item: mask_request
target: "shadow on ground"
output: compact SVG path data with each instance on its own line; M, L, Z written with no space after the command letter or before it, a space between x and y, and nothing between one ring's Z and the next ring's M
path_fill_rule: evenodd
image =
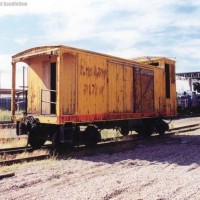
M194 163L200 165L200 135L174 135L170 136L164 136L163 138L157 137L153 137L147 140L142 140L144 141L130 143L128 146L112 145L107 148L95 148L84 150L84 154L83 152L74 156L69 155L61 156L60 159L69 159L69 157L74 157L77 159L85 160L95 162L103 162L111 164L127 160L137 160L162 163L176 164L181 166L185 166L190 165Z

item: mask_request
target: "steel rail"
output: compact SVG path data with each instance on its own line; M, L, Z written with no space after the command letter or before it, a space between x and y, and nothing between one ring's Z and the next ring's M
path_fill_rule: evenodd
M22 158L7 160L0 161L0 166L5 166L5 165L7 166L20 163L27 161L28 162L36 160L42 160L46 159L51 155L49 154L45 154L43 155L33 156Z
M16 175L14 174L16 173L10 172L12 173L8 173L0 174L0 180L4 178L8 178Z
M66 147L65 147L60 151L51 151L50 153L43 155L35 156L31 156L24 158L15 159L9 160L4 160L0 162L0 165L11 165L16 163L20 163L25 161L42 160L47 158L51 156L52 155L56 155L59 157L58 158L63 155L62 152L65 156L70 157L76 157L88 155L92 155L98 152L99 153L107 153L111 152L112 153L127 150L146 145L165 144L169 145L170 144L187 144L200 145L200 141L182 141L182 139L177 137L171 137L171 135L175 135L178 134L177 136L182 132L188 132L196 130L200 128L200 124L198 123L199 124L194 124L182 126L174 128L172 128L164 135L163 136L155 135L152 136L147 139L141 139L135 134L127 136L123 136L119 137L106 139L101 141L97 146L93 147L87 147L84 145L76 146L72 148ZM0 155L8 154L9 155L10 155L27 151L32 153L33 149L29 147L24 147L22 148L18 148L6 149L0 150ZM47 148L51 147L53 145L47 145Z
M0 149L0 156L7 154L11 155L27 152L31 152L34 150L30 147L22 147L18 148L14 148Z
M36 156L32 156L24 158L15 159L2 161L0 162L0 166L6 166L24 162L28 162L38 160L43 160L48 158L53 155L55 155L58 159L62 159L63 156L69 158L79 158L85 156L89 156L94 155L98 153L115 153L130 150L134 148L158 144L170 145L173 144L185 144L200 145L200 143L192 141L187 142L183 142L180 138L171 138L171 137L167 135L161 137L156 135L148 139L140 140L134 140L133 138L128 140L114 141L116 142L110 141L112 142L103 142L94 147L87 147L83 145L82 145L78 147L74 147L70 149L63 149L63 151L55 151L48 154Z
M177 133L188 132L196 130L200 128L200 123L195 123L197 124L186 125L173 128L169 129L165 134L166 135L172 135ZM100 143L111 142L115 142L123 140L127 140L132 139L137 140L139 136L138 134L130 134L132 135L124 136L114 137L112 138L102 139ZM11 154L29 151L30 152L34 150L30 147L17 147L15 148L8 148L0 149L0 154L9 153L13 153ZM46 145L41 148L43 149L51 147L51 143L50 145ZM10 138L5 138L0 138L0 140L3 139L9 139L10 141ZM13 138L11 138L11 139L15 139ZM16 138L17 140L17 137Z
M28 152L32 152L36 149L31 148L33 147L27 146L26 147L22 147L8 148L0 149L0 155L2 155L6 153L7 154L12 154L12 155L14 154ZM42 150L49 149L53 146L50 144L48 144L43 146L39 149Z

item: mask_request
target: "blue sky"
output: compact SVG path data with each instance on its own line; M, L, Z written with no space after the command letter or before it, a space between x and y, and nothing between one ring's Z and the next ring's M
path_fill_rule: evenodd
M104 0L41 0L20 0L28 4L25 6L5 6L2 2L18 2L20 1L6 0L0 2L0 83L2 88L7 88L11 87L11 56L28 48L44 45L57 45L61 44L85 49L104 53L125 58L133 58L143 56L162 56L176 58L177 72L200 71L200 1L192 0L148 0L114 0L110 1ZM18 76L20 77L22 66L19 65ZM18 86L22 82L21 77L18 81Z

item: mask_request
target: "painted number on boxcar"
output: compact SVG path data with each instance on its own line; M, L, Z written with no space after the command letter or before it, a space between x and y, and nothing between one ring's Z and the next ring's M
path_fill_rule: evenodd
M108 73L107 69L101 68L102 67L93 66L95 67L83 66L82 64L80 72L81 77L82 76L84 76L90 79L91 81L84 83L83 88L84 94L95 95L102 95L104 91L105 87L105 84L103 84L105 80L106 78L107 80ZM99 81L96 79L100 79L104 81Z
M82 66L81 65L80 75L89 77L94 76L96 78L101 78L105 79L106 78L108 73L107 69L102 68L94 66L96 67L92 68L94 67Z

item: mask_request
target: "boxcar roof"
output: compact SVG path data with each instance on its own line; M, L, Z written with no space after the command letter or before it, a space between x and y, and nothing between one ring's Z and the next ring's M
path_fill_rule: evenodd
M12 57L12 62L14 63L22 61L34 56L43 55L58 55L60 49L66 50L70 50L75 51L82 52L99 55L100 56L105 56L110 58L111 59L116 59L121 61L119 62L129 62L129 64L137 64L141 65L141 62L142 58L147 60L149 58L147 57L142 57L134 59L127 59L114 56L106 54L100 53L82 49L72 47L68 46L60 45L54 46L40 46L28 49L24 51L20 52L13 56ZM163 57L150 57L151 59L155 61L157 59L167 59ZM148 65L147 63L144 65Z
M62 49L67 50L71 50L75 51L82 52L99 55L101 56L105 56L110 58L111 59L115 59L113 58L119 59L122 61L128 61L132 64L139 64L139 63L133 60L129 59L122 58L106 54L95 52L87 50L71 47L69 46L60 45L56 46L41 46L28 49L24 51L18 53L12 56L12 62L19 62L25 60L30 57L41 55L57 55L59 54L59 50Z
M133 59L134 61L139 62L147 62L156 61L154 62L162 60L167 60L174 61L175 63L175 58L169 58L161 56L145 56L141 57L138 57Z
M58 50L60 46L39 46L41 47L36 47L28 49L17 54L13 56L12 55L13 62L15 62L22 61L28 57L34 56L36 55L47 54L49 53L50 55L52 51L57 50Z

